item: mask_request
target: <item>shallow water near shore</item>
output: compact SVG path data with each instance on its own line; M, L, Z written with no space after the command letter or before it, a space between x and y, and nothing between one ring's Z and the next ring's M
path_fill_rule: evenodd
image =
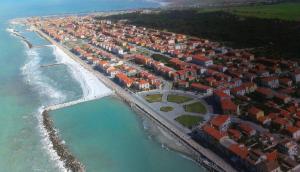
M205 171L194 162L185 158L178 153L164 148L160 143L153 139L144 127L141 118L124 103L113 97L106 97L99 100L85 103L51 112L49 116L53 118L55 127L59 129L59 134L71 151L86 167L87 171L112 172L162 172L170 171L175 172L180 172L184 171L188 172Z
M46 1L28 0L2 0L0 7L0 112L0 172L15 171L29 172L42 171L52 172L65 171L61 162L53 150L45 132L41 125L41 106L79 99L86 93L85 91L89 86L79 82L79 78L73 75L69 67L66 64L45 68L40 65L55 63L62 57L51 46L29 49L21 39L9 33L7 29L12 27L8 21L14 18L36 15L47 15L82 12L101 10L105 11L141 7L152 7L157 5L152 3L127 0L115 0L111 1L103 0L88 0L83 2L79 0ZM159 142L149 139L149 134L142 128L142 122L130 108L118 100L106 98L97 101L87 103L73 107L79 109L71 113L75 116L64 115L54 114L56 125L62 137L70 148L93 172L103 169L108 172L113 171L122 171L122 167L132 172L127 164L132 165L133 170L145 171L142 166L149 167L149 171L169 171L174 168L171 164L184 164L182 170L191 169L190 171L201 170L196 164L184 158L179 154L162 148ZM34 33L28 31L23 27L15 28L34 45L48 45L49 43ZM111 144L112 140L120 145L115 146L126 151L118 156ZM112 118L112 124L108 125L109 119L97 115L103 113ZM93 152L89 149L91 145L96 145L99 150ZM110 107L112 111L103 111L103 107ZM119 138L111 138L112 134L119 134ZM108 131L101 137L97 134L104 131ZM125 139L130 138L136 142L131 143ZM114 128L113 133L108 132L110 127ZM129 133L124 133L120 133L123 129ZM107 157L102 157L103 153L107 153ZM105 128L98 128L101 123ZM114 111L122 109L122 113ZM93 130L92 126L96 128L97 133ZM140 150L134 156L135 150ZM123 110L127 115L122 116ZM85 136L80 140L78 136ZM84 128L74 128L75 126Z

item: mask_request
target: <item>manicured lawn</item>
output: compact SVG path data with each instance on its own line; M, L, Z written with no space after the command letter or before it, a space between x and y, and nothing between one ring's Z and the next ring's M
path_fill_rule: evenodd
M179 103L183 103L189 101L194 99L189 97L177 95L168 95L167 100L169 102Z
M161 102L162 100L162 94L151 94L153 95L149 95L145 96L146 101L148 101L150 103L157 102Z
M200 102L194 102L196 103L189 104L184 106L185 111L188 112L200 113L204 114L208 112L207 111L204 105Z
M174 108L170 106L164 106L166 107L162 107L161 106L160 111L166 112L169 112L173 110Z
M195 116L183 114L183 115L180 116L175 119L177 122L186 127L191 129L194 126L198 124L198 123L203 121L203 118L199 116Z

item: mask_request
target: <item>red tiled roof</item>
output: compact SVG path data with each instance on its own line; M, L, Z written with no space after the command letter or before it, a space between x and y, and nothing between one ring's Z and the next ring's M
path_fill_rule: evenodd
M297 121L295 124L295 126L300 128L300 121Z
M242 130L247 134L251 134L252 131L256 129L253 129L250 125L245 123L241 123L240 125L239 123L239 126L241 129Z
M198 83L193 83L191 84L191 88L193 88L199 90L206 90L211 88L211 87Z
M221 132L210 126L206 125L203 127L203 131L209 135L217 140L219 140L224 137L226 136L226 134Z
M174 64L177 65L186 65L187 63L182 61L177 58L172 58L169 62Z
M269 118L273 119L277 118L278 114L276 113L269 113L268 116Z
M208 61L212 60L204 56L200 55L195 55L191 58L194 60L199 61L203 61L205 62Z
M216 82L216 79L212 77L209 77L205 78L206 81L210 83L211 82Z
M273 161L277 160L278 154L276 150L273 151L266 154L266 156L268 161Z
M219 115L215 117L209 122L213 125L213 126L218 128L222 125L231 118L230 117L229 115Z
M149 82L145 80L141 80L140 79L139 84L149 84Z
M230 99L224 99L219 103L221 103L221 107L223 111L229 110L232 111L237 111L237 105Z
M290 113L294 113L292 114L296 113L297 109L294 105L289 105L291 106L286 107L286 110Z
M257 114L258 113L262 111L262 110L259 109L253 106L249 109L248 108L248 113L253 116L256 116Z
M228 131L229 135L230 135L236 139L240 139L241 135L241 134L238 130L234 129L228 129Z
M278 93L274 95L276 96L275 97L281 100L285 100L286 99L290 97L284 94L280 94Z
M278 117L274 119L273 122L274 123L282 125L287 125L288 123L288 121L287 120L283 118Z
M264 116L259 117L257 120L259 120L257 121L263 124L266 122L269 122L267 121L271 119L271 118Z
M242 84L245 88L247 88L254 87L256 84L252 82L246 82Z
M256 92L257 92L264 95L269 95L267 96L272 95L272 90L268 88L260 87L259 86L256 90Z
M290 133L292 134L300 130L300 128L293 126L287 126L285 130Z
M300 119L300 111L295 114L297 118L298 116Z
M186 74L186 70L180 70L175 73L178 73L180 75L185 75Z
M241 86L240 87L236 87L231 89L231 92L234 93L239 93L237 92L241 91L245 90L245 87Z
M99 65L103 65L102 66L106 64L108 64L108 62L103 60L100 60L99 63Z
M278 78L276 77L267 77L260 79L265 82L274 81L274 80L278 80Z
M123 73L121 73L121 72L117 74L116 77L127 85L131 85L133 82L133 80Z
M230 98L230 96L222 91L223 90L216 90L214 91L214 95L215 95L221 98Z
M236 155L243 159L244 159L248 156L248 152L249 153L247 148L248 147L237 144L233 144L229 146L229 150Z
M291 114L287 111L285 110L281 110L280 112L280 116L281 116L288 119L291 118Z
M281 78L278 80L282 83L287 84L290 82L292 82L292 80L288 78Z

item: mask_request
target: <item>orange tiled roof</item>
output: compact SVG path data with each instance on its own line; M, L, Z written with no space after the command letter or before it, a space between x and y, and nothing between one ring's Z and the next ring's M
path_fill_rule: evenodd
M217 140L219 140L224 137L226 136L226 134L221 132L210 126L206 125L203 127L203 131L209 135Z
M254 130L250 125L245 123L241 123L240 125L239 123L239 126L242 130L248 134L249 134Z
M234 129L228 129L228 131L229 135L230 135L235 139L239 139L241 136L241 134L238 130Z
M206 90L210 88L211 87L198 83L192 83L191 86L192 88L200 90Z
M248 155L249 152L248 151L247 147L242 145L237 144L234 144L230 145L228 149L233 153L243 159L245 159Z
M300 130L300 128L293 126L287 126L286 129L286 131L292 134Z
M123 73L119 72L121 73L119 73L115 76L120 79L120 80L126 84L131 85L133 82L133 80Z
M219 115L215 117L209 122L212 124L212 125L218 128L222 125L228 120L230 119L230 116L228 115Z
M221 107L223 111L225 110L229 110L236 111L237 109L237 105L230 99L225 99L221 100Z
M278 155L277 151L275 149L274 151L267 153L266 156L268 161L275 161L277 159Z
M210 61L210 59L202 55L195 55L191 58L194 60L198 61L202 61L207 62L205 61Z
M255 115L260 112L263 111L253 106L249 109L248 108L248 113L251 115Z

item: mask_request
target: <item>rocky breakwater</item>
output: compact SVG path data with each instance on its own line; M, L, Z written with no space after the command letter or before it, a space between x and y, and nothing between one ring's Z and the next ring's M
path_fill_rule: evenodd
M62 142L58 136L54 128L53 123L53 122L49 116L49 115L48 111L44 110L42 114L43 118L43 124L48 133L50 141L52 142L53 148L57 153L60 158L64 163L66 168L70 171L77 172L84 172L85 170L84 166L73 156L67 148Z

